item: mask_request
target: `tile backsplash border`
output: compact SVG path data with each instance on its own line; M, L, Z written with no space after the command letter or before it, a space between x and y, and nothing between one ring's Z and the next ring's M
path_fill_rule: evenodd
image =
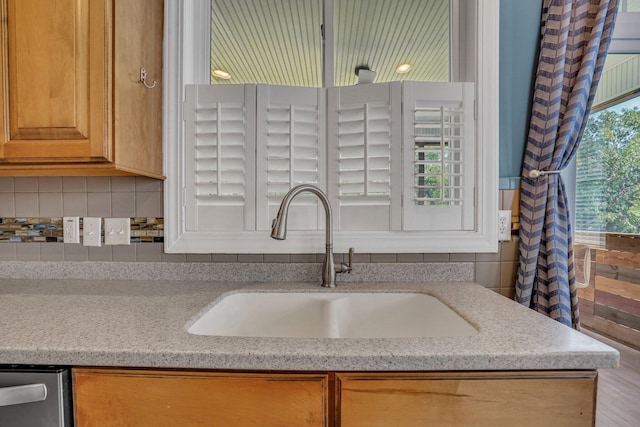
M63 218L39 217L30 217L14 218L0 217L0 244L11 243L64 243ZM148 218L129 218L130 226L130 243L162 243L164 240L164 223L163 218ZM79 217L80 229L80 241L82 241L83 218ZM104 245L104 236L102 240Z

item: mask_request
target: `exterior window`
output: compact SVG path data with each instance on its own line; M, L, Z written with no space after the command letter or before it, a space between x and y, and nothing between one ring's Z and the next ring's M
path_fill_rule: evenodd
M621 9L619 9L623 12L640 12L640 0L623 0L621 3Z
M321 30L323 9L321 0L300 0L278 1L250 0L211 0L211 59L211 84L248 84L255 83L298 86L322 87L322 35ZM216 76L216 69L228 73L228 78Z
M640 97L637 93L640 89L640 55L609 54L594 103L593 110L586 127L576 158L576 241L595 244L600 243L602 233L640 234Z
M269 1L261 0L210 0L210 84L264 84L315 87L349 86L357 83L356 67L368 67L376 73L373 83L381 83L406 80L417 81L462 81L468 75L463 72L465 60L460 43L470 42L463 33L470 25L464 22L470 18L467 2L457 0L303 0Z
M334 0L334 56L335 60L334 69L335 81L334 86L346 86L356 84L355 66L368 64L376 73L375 83L408 80L450 82L450 61L452 45L450 41L452 8L455 2L436 0ZM412 68L408 73L399 73L395 70L402 64L409 64Z

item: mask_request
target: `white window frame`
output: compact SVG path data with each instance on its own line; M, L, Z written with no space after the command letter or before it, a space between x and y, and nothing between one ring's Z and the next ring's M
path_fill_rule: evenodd
M472 231L385 232L335 232L334 245L336 252L345 252L350 245L369 253L430 252L434 253L497 252L498 158L498 98L499 0L476 0L477 13L476 86L476 170L478 185L475 196L477 227ZM212 248L218 237L215 232L185 230L185 196L184 127L183 116L185 84L209 84L209 39L196 36L207 33L210 20L209 0L192 0L184 2L165 1L164 73L163 102L164 108L163 129L164 170L167 177L164 187L165 225L165 253L204 253L221 252ZM225 249L225 253L276 253L323 252L323 245L318 245L316 251L283 242L274 243L267 235L256 240L256 233L238 233L233 246ZM323 242L323 232L311 232L304 238L313 242Z

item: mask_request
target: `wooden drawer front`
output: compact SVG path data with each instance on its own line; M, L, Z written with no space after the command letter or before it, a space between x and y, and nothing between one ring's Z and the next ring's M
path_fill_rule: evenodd
M183 372L136 370L74 369L74 406L76 427L141 426L166 426L325 426L328 408L328 374L286 374L221 373L190 371Z
M359 426L417 426L421 425L442 426L545 426L594 426L595 414L596 380L597 374L593 372L562 373L558 372L533 372L529 373L518 373L384 374L336 374L337 411L336 416L336 426L348 427Z

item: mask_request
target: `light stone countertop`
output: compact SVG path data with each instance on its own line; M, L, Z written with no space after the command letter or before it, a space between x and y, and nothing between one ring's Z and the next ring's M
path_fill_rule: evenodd
M269 283L139 280L60 280L0 279L0 364L46 364L96 366L293 370L366 371L518 370L545 369L595 369L617 367L620 355L612 348L530 310L476 284L465 282L398 283L342 283L334 290L327 290L314 283L289 282ZM479 330L477 335L464 337L369 339L261 338L200 336L187 333L187 325L200 313L223 295L241 290L251 291L354 292L352 291L421 292L433 295L452 308Z

